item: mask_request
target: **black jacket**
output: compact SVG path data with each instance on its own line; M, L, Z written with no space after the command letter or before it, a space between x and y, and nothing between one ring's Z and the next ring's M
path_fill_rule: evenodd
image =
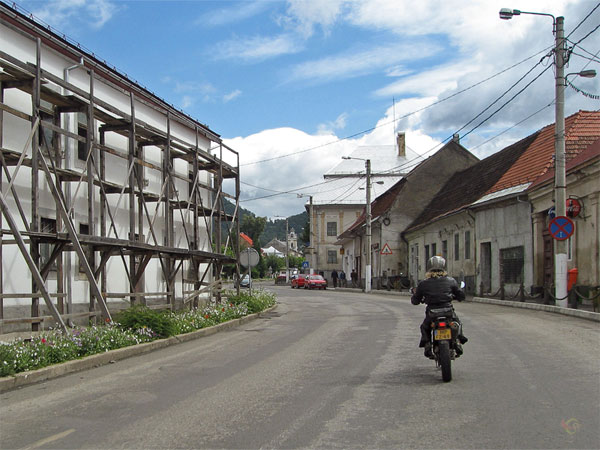
M440 307L448 305L455 299L462 302L465 298L465 295L454 278L448 276L430 277L420 282L415 292L411 298L412 304L417 305L420 303L426 303L430 307Z

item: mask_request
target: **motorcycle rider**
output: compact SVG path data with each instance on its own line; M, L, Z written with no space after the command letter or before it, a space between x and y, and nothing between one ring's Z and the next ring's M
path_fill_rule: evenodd
M465 295L454 278L449 277L445 269L446 263L445 259L440 256L434 256L429 259L428 264L429 269L426 275L426 279L420 282L415 290L411 289L413 293L411 299L411 303L415 305L422 303L427 304L425 318L421 326L421 339L419 347L424 348L424 355L429 358L433 358L431 339L431 324L432 320L429 316L430 309L452 307L452 300L464 301ZM461 343L456 345L456 352L459 357L463 352L462 345L469 340L462 333L462 326L458 317L453 311L453 318L460 324L458 340Z

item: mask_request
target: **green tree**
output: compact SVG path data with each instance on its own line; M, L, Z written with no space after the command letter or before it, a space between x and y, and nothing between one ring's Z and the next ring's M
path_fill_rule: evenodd
M254 244L253 247L259 251L260 251L260 237L264 230L267 220L265 217L257 217L248 215L244 216L240 224L240 230L247 235L252 239Z
M291 255L288 257L289 267L292 268L296 268L300 269L302 267L302 263L305 261L305 257L299 257Z

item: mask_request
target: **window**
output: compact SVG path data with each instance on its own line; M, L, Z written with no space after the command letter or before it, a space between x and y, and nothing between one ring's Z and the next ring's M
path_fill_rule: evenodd
M50 256L54 247L51 243L41 243L39 247L40 257L40 267L44 267L48 262L50 260ZM56 233L56 220L42 217L41 220L41 227L40 232L45 233ZM53 262L50 269L55 271L57 267L55 262Z
M470 249L471 245L470 230L466 230L468 231L465 231L465 248L464 246L465 254L465 258L466 260L470 259L471 256L469 255L471 254Z
M504 283L519 284L523 282L524 254L524 246L514 247L500 250L500 259L501 277Z
M328 250L327 253L327 263L330 264L337 264L337 251L335 250Z
M458 261L460 256L460 250L459 241L460 241L458 232L454 236L454 260Z
M86 161L87 157L86 142L78 141L77 142L77 158L81 161ZM78 135L81 137L87 137L87 132L86 128L82 127L81 124L78 127Z
M79 136L87 139L86 115L82 113L78 113L78 134ZM77 140L77 158L81 161L87 161L87 146L85 141L81 141Z
M432 244L431 245L431 255L434 256L437 254L437 245L438 244L434 243Z
M428 261L430 257L430 249L429 245L425 245L425 263L427 264Z
M327 236L337 236L337 222L327 222Z
M448 244L447 240L443 240L445 241L442 241L442 257L446 260L447 260L448 248Z
M80 223L79 226L79 234L82 235L89 235L89 226L88 224ZM85 269L83 264L81 260L79 262L79 272L81 273L85 273Z

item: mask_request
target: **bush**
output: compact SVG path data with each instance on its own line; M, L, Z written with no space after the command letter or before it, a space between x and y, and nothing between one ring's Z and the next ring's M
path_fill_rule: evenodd
M276 297L274 293L268 292L261 289L252 290L252 295L248 292L241 292L237 295L230 292L228 296L229 302L235 305L246 304L248 309L248 313L256 313L264 310L276 304Z
M187 333L261 311L275 304L275 295L261 290L254 290L251 295L245 291L238 296L228 292L229 301L217 304L213 302L201 308L183 312L174 312L168 311L160 312L141 306L132 307L115 315L116 322L84 328L74 328L65 333L58 329L46 332L26 340L17 340L10 342L0 342L0 377L35 369L62 362L115 349L138 344L173 335Z
M161 338L165 338L177 334L177 330L170 312L162 312L153 310L145 306L137 305L122 311L115 315L115 320L122 329L137 330L149 329Z

